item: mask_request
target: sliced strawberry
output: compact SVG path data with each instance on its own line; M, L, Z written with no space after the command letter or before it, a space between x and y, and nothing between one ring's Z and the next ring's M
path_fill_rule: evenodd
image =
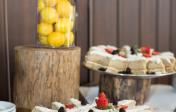
M126 105L121 105L120 104L119 109L124 109L124 110L128 109L128 106Z
M154 55L159 55L161 53L157 51L155 51L151 54Z
M145 54L144 52L143 56L147 58L151 57L151 55L149 54Z
M74 107L74 105L72 104L65 104L65 107L69 109L75 108Z
M106 48L105 51L111 54L112 54L113 50L112 48Z

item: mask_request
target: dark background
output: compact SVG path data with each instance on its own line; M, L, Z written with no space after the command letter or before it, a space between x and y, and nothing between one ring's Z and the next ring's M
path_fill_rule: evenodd
M90 46L94 45L103 44L108 44L117 46L121 46L125 44L132 45L149 45L155 48L160 51L164 51L169 50L176 53L176 44L175 46L176 38L176 0L77 0L77 8L79 15L77 25L77 39L76 44L82 48L82 58L84 56ZM11 78L12 81L14 74L14 54L13 50L14 46L18 45L29 44L36 44L36 38L37 16L37 0L0 0L0 66L0 100L8 100L10 91L13 85L14 84L9 84ZM89 83L97 83L100 75L91 72L82 67L81 72L81 84L83 85ZM172 80L172 77L166 77L162 78L154 79L153 83L171 84Z

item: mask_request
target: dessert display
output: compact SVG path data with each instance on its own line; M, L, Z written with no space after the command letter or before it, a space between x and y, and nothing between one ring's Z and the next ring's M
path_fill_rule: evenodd
M38 39L40 44L44 46L47 46L55 48L58 47L68 47L73 46L74 42L74 36L73 29L75 21L75 10L74 1L72 0L38 0L38 12L39 16L38 21Z
M162 74L171 73L175 72L175 66L176 60L173 53L171 52L159 52L147 46L139 48L137 47L131 47L126 45L121 48L118 48L114 46L104 45L98 45L100 46L95 46L91 47L85 57L85 61L84 63L86 67L91 68L95 70L103 71L114 74L131 74L136 75L155 74Z
M130 100L114 101L111 103L109 103L109 101L106 97L106 96L103 92L99 94L99 95L92 104L83 104L78 100L71 98L73 99L70 99L69 103L65 104L63 104L59 102L53 102L52 105L52 109L49 109L45 107L37 106L31 111L34 112L152 112L152 109L148 106L136 106L136 102L134 100Z

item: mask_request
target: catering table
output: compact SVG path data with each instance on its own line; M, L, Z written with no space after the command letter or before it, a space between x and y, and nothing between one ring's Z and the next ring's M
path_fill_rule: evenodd
M147 105L151 106L155 111L156 112L175 112L174 110L176 107L176 88L175 90L172 86L168 85L153 85L152 84L151 89L148 100L144 103ZM80 90L82 94L86 99L89 103L93 101L96 96L97 96L99 91L99 87L98 86L95 86L91 87L80 87Z

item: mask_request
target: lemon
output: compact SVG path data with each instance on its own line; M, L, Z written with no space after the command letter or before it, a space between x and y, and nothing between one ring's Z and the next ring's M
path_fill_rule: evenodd
M46 5L46 6L53 7L57 4L57 0L44 0L44 1Z
M49 7L45 7L45 8L41 10L41 21L52 24L56 22L58 20L58 16L57 11L53 8Z
M56 7L58 13L60 17L65 17L69 18L73 16L74 10L74 8L71 3L67 0L59 0L59 1Z
M42 1L44 0L38 0L38 11L40 12L45 6L44 2Z
M70 19L64 18L60 18L59 20L55 25L55 30L61 32L65 33L66 32L71 31L73 28L73 23Z
M53 31L53 28L51 24L46 23L42 22L43 23L38 24L38 33L41 35L45 35L45 36L49 34Z
M38 37L40 43L43 45L48 45L48 37L46 36L39 35L39 39Z
M66 39L64 45L65 46L70 47L68 46L73 45L74 39L74 33L72 32L68 32L70 33L66 33L65 36Z
M65 35L63 33L57 32L53 32L49 34L48 39L48 44L53 47L59 47L63 45L64 45L65 39Z

